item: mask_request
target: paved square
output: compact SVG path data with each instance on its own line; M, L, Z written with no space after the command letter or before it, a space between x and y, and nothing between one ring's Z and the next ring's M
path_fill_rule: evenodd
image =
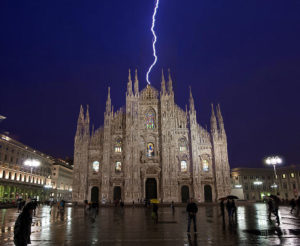
M238 206L236 223L229 225L227 217L224 225L220 214L219 207L215 205L206 205L199 206L199 211L197 217L198 234L191 233L189 238L186 232L187 228L187 216L184 207L176 207L174 215L170 207L159 208L159 223L155 225L151 217L151 209L139 207L134 208L128 207L123 209L119 208L100 208L98 216L94 222L88 217L84 216L83 208L75 208L67 207L63 218L56 217L56 211L50 215L50 208L47 206L40 207L36 217L34 217L33 222L31 240L32 238L32 245L141 245L145 246L150 245L300 245L300 218L290 214L288 207L280 206L280 214L281 224L277 226L273 217L273 221L269 222L267 218L267 208L265 204L250 204ZM13 227L17 214L16 209L4 209L0 211L1 217L1 224L0 245L13 245Z

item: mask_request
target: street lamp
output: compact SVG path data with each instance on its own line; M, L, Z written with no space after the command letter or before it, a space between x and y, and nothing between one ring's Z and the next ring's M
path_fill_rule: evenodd
M266 164L268 165L272 165L274 170L275 181L276 179L277 181L276 165L277 165L282 163L282 159L280 157L276 156L269 156L271 157L267 157L265 161ZM274 181L274 184L270 187L276 189L277 187L277 185Z
M40 166L40 161L38 160L32 159L28 159L24 161L24 165L27 166L29 166L31 169L31 173L32 175L32 171L33 167L37 167Z
M255 185L262 185L263 182L261 181L257 180L252 183Z
M276 189L278 187L276 183L275 183L271 185L271 188Z

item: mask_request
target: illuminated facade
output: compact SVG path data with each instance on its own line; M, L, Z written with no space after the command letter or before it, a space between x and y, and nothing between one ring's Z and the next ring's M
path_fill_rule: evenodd
M104 125L96 130L90 130L90 121L88 108L85 114L81 106L75 138L74 152L73 201L80 202L86 200L111 202L120 199L128 203L140 201L146 199L156 198L163 202L184 202L190 197L195 197L199 202L212 201L230 194L230 171L227 150L227 139L219 105L217 108L216 115L212 106L211 123L210 131L206 129L197 122L193 96L190 90L189 109L183 110L174 102L174 95L171 76L169 72L167 84L163 74L160 91L149 85L140 91L136 71L134 82L129 71L126 96L126 105L114 113L109 90L104 117Z
M65 161L60 159L56 159L52 166L51 185L51 197L55 200L60 200L71 201L72 199L72 189L73 173L73 169L71 165Z
M0 202L10 202L22 197L24 199L30 196L31 197L43 201L48 199L50 195L49 190L44 188L51 185L51 168L53 163L53 159L47 155L31 148L17 141L6 135L0 134ZM39 166L35 167L31 167L24 164L29 162L39 163Z
M236 188L241 189L244 195L244 200L251 200L255 201L262 200L266 197L272 194L277 195L282 199L287 199L289 200L300 196L300 168L296 166L288 166L284 167L277 167L277 178L275 178L273 168L235 168L231 170L232 189Z

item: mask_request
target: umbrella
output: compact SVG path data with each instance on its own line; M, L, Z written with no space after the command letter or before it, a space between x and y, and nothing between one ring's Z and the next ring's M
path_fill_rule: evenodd
M156 204L160 202L156 199L151 199L150 202L152 203L156 203Z
M227 195L227 199L240 199L238 197L233 195L229 195L228 197Z
M280 200L280 198L275 195L270 195L269 197L272 199L276 200Z

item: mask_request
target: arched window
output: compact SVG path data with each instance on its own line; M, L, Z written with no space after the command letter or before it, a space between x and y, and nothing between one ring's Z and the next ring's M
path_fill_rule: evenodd
M187 162L184 160L182 160L181 163L181 172L187 172Z
M94 172L98 172L99 170L99 164L100 166L99 161L95 161L92 163L92 167Z
M146 128L149 129L154 129L155 127L155 111L152 109L148 110L145 114Z
M202 163L202 168L204 172L208 172L209 170L209 164L207 160L203 160Z
M154 156L154 144L152 143L148 143L147 146L147 156L150 157Z
M183 152L187 150L187 146L186 139L185 138L181 138L180 140L179 138L179 148L180 152Z
M120 161L117 161L115 164L115 172L121 172L122 170L122 165Z
M115 152L120 153L122 152L122 142L120 138L118 138L115 143Z

